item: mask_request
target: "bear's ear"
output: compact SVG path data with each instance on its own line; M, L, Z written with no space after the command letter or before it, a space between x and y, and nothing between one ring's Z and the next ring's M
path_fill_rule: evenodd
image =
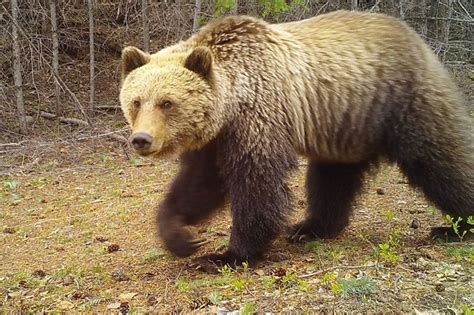
M127 46L122 50L121 61L121 74L122 80L133 70L139 67L144 65L150 61L150 54L146 53L135 47L131 46Z
M204 79L209 80L211 76L212 64L213 60L211 52L208 47L196 47L190 54L186 59L184 66L188 69L198 74L204 78Z

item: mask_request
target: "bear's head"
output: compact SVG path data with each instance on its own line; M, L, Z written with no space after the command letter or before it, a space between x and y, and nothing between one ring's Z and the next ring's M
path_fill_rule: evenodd
M132 134L129 140L137 153L144 156L159 156L170 153L197 149L203 146L215 137L219 130L219 113L217 99L215 91L215 80L213 70L213 59L210 50L205 47L197 47L185 52L170 52L165 50L151 55L133 47L125 47L122 53L122 84L120 94L120 101L123 112L132 130Z

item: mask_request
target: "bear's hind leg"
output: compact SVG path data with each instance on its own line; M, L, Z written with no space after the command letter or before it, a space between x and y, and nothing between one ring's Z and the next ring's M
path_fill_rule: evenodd
M307 218L293 227L290 235L289 240L293 242L307 241L318 238L334 238L338 236L348 224L351 211L351 206L353 201L363 185L363 176L369 167L369 163L351 164L321 164L311 161L308 166L306 182L306 186L308 201L308 209Z
M467 223L468 216L474 216L474 177L471 163L471 168L467 168L467 164L454 160L448 159L441 157L431 160L425 157L420 157L415 160L411 159L399 161L399 166L410 182L413 186L421 189L428 200L434 203L442 212L451 216L455 222L460 219L459 226L459 234L468 233L474 226ZM431 235L434 238L441 238L447 241L459 241L459 235L457 235L452 227L433 227ZM463 158L458 155L457 159ZM473 237L472 234L467 237Z
M426 198L430 201L444 213L450 215L456 221L461 217L459 233L467 232L474 227L466 222L469 216L474 216L474 150L472 122L464 110L455 104L438 104L440 98L434 99L428 98L429 93L414 100L411 112L401 117L395 125L395 138L388 139L387 143L391 143L390 158L398 162L399 167L407 177L411 185L421 189ZM459 239L452 228L440 227L432 229L432 236L445 238L449 241ZM449 100L453 98L449 96L444 97Z

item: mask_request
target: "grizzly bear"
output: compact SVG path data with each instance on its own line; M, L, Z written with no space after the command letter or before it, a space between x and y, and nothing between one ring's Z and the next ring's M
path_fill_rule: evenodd
M474 215L474 159L473 128L460 93L437 57L416 33L403 22L385 15L359 12L338 11L297 22L274 25L250 16L225 17L210 23L189 39L150 55L133 47L125 47L122 56L122 81L120 100L124 114L132 129L131 144L139 155L157 157L179 152L181 159L180 171L157 212L158 232L168 250L180 257L192 255L204 242L195 238L186 227L203 221L228 200L231 204L232 226L229 248L224 253L207 255L197 260L198 266L209 272L215 272L215 266L226 264L237 266L246 260L251 264L260 261L274 239L283 231L292 208L291 193L285 182L290 172L297 167L297 155L309 159L306 183L308 206L306 219L293 228L290 240L297 241L319 238L335 238L348 225L353 201L361 188L364 176L370 167L384 160L398 164L412 186L421 190L427 198L443 212L456 218ZM437 233L446 231L439 227Z

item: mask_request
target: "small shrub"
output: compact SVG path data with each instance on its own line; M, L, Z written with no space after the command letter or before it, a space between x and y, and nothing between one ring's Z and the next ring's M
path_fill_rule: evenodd
M241 315L247 315L256 314L258 309L257 305L253 303L245 303L240 310Z
M361 296L367 296L375 294L377 291L377 287L375 282L370 277L364 276L357 279L340 279L336 281L341 287L342 291L342 295L346 297Z
M191 286L189 282L187 280L180 278L179 278L176 283L176 287L179 292L185 293L190 291L191 290Z
M17 181L13 180L9 180L5 181L3 186L7 189L11 191L11 192L15 192L17 189L19 185L19 183Z
M214 305L219 305L221 303L222 299L222 298L219 293L215 292L211 292L208 297L209 301Z
M144 258L145 262L148 263L152 263L160 259L163 255L159 252L156 250L152 250L146 254Z
M394 235L390 235L388 241L380 244L378 246L378 251L377 253L380 258L384 261L389 264L394 265L398 264L401 260L401 258L397 253L397 247L398 249L400 243L399 238L400 231L399 230L395 230Z

